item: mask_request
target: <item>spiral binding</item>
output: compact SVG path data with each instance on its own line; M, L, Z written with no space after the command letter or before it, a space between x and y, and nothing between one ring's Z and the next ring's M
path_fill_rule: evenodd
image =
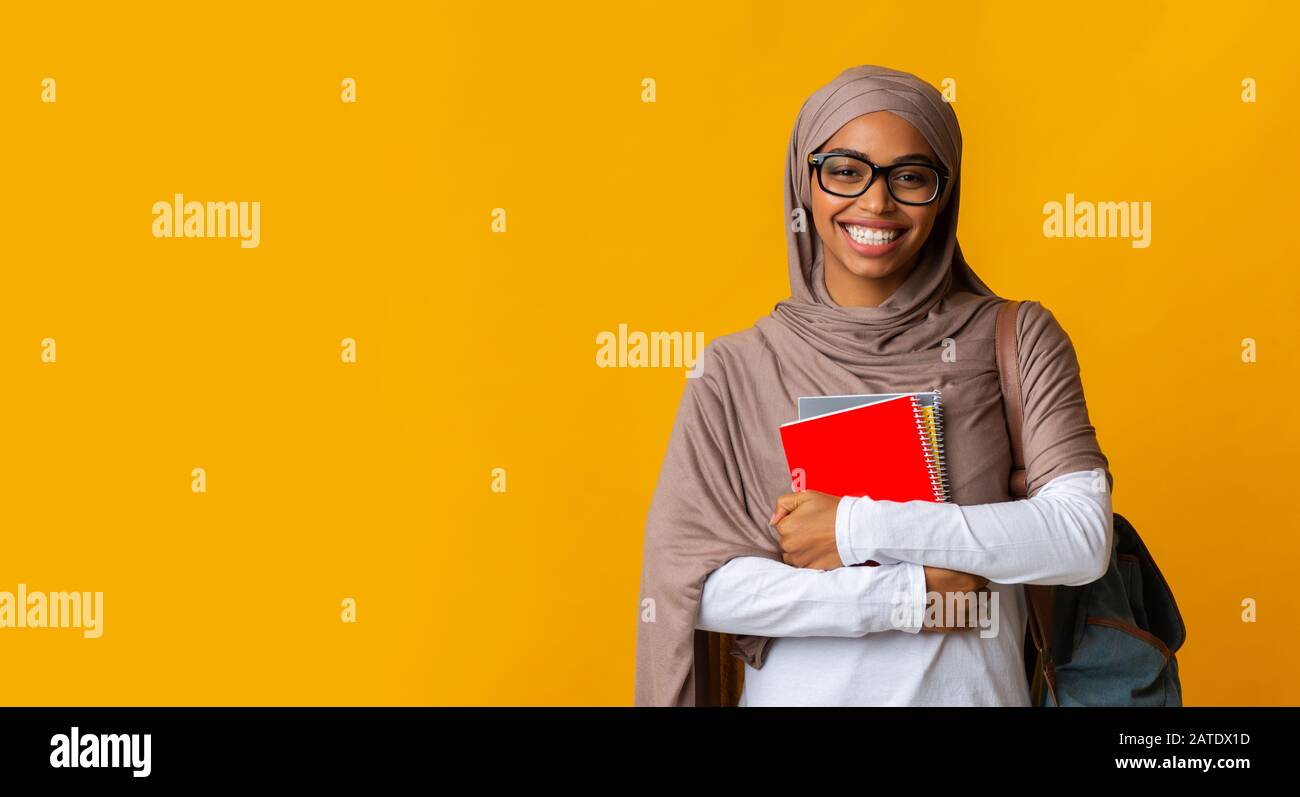
M931 481L934 494L939 502L950 502L950 496L943 444L942 404L940 391L936 387L933 413L934 435L934 449L931 448L930 437L927 431L922 409L916 396L911 396L911 402Z
M941 391L936 387L933 391L935 395L935 426L936 446L938 450L939 471L942 488L941 502L950 502L951 494L944 449L944 436L943 409Z

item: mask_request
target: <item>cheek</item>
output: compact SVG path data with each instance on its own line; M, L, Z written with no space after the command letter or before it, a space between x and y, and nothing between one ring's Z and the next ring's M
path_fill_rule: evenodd
M823 195L814 194L812 201L812 213L815 225L824 242L835 240L836 226L833 217L843 209L843 205L832 201Z
M815 193L812 199L812 213L814 217L819 225L828 223L831 214L829 204L820 194Z
M914 238L913 242L913 246L919 246L927 240L933 227L935 219L932 215L931 216L913 219Z

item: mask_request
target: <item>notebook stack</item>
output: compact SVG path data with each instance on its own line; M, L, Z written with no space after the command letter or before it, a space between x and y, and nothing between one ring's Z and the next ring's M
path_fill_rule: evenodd
M799 420L781 425L780 432L792 480L804 488L841 496L867 496L875 500L948 502L950 498L943 448L943 410L939 391L926 392L799 397Z

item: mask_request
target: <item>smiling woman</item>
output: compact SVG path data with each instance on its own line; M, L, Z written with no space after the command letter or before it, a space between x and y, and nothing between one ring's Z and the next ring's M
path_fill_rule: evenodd
M819 179L813 183L812 210L815 225L824 245L826 287L838 304L849 306L876 306L893 294L911 272L937 218L939 192L946 173L935 169L938 158L920 131L901 117L885 110L862 115L846 123L822 145L824 155L834 153L839 157L813 157Z
M910 74L874 65L848 69L813 94L800 110L789 145L784 193L790 295L748 329L717 338L701 354L702 375L686 382L646 521L637 648L635 703L649 705L1029 705L1024 652L1027 611L1021 584L1082 584L1104 573L1111 549L1110 473L1087 414L1074 347L1050 310L1025 300L1015 323L1023 391L1027 499L1010 501L1011 450L994 348L997 312L1004 303L969 266L956 239L961 177L961 134L955 114L935 88ZM778 428L796 416L798 397L942 390L950 503L896 502L810 492L792 494ZM931 609L933 594L996 592L988 638ZM849 567L871 559L877 567Z

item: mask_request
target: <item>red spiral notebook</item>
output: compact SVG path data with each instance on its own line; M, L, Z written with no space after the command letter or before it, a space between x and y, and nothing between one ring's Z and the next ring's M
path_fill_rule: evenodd
M924 410L914 395L908 394L893 399L837 411L780 425L780 432L792 481L802 475L803 488L840 496L867 496L875 500L940 502L947 500L942 461L936 461Z

